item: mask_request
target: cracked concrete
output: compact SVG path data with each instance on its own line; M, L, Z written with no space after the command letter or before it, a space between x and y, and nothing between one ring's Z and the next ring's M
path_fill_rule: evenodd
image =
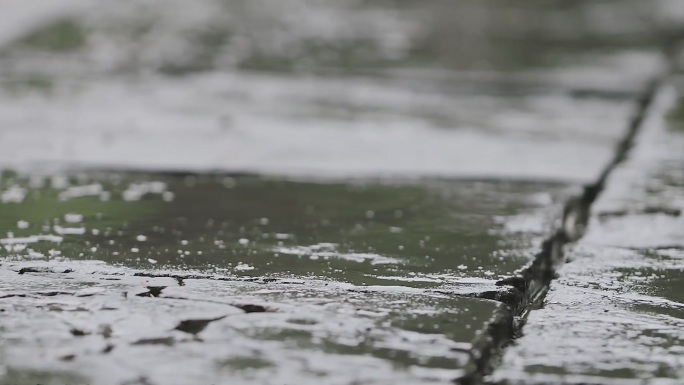
M11 5L0 17L0 168L0 292L0 384L197 384L233 382L251 384L426 384L499 382L522 383L676 382L681 375L681 166L677 111L658 101L679 79L662 83L663 53L674 47L683 18L678 4L667 1L641 2L509 5L508 1L372 5L350 1L283 1L283 9L256 1L243 7L212 0L151 7L134 2L93 7L88 1L73 1L62 9L28 9L13 0L0 0Z
M498 303L455 297L443 293L387 287L367 288L361 293L352 286L327 282L291 283L265 283L188 279L182 287L169 278L141 278L124 269L98 266L99 273L89 274L76 268L73 273L84 288L74 287L72 291L51 292L38 290L2 295L3 363L12 368L75 372L105 384L119 384L141 375L153 383L182 383L190 378L195 382L232 380L247 383L260 383L274 377L285 376L303 383L316 382L322 374L336 382L361 381L371 383L386 383L393 378L415 383L436 382L458 374L452 369L455 363L467 361L469 346L478 325L483 323ZM3 268L3 282L10 287L66 286L64 274L31 273L31 278ZM366 373L343 373L345 366L361 364L376 368ZM245 368L231 373L221 362L244 361ZM157 297L146 296L151 287L164 287ZM170 368L167 364L179 359L186 364ZM29 335L22 331L34 329L41 332ZM118 276L117 282L106 279L113 275Z
M652 107L646 111L633 149L608 177L603 190L594 206L587 235L568 252L570 262L560 269L542 308L531 313L523 329L524 333L505 353L502 365L494 372L494 379L508 383L642 383L677 384L684 376L684 358L680 348L684 340L683 297L679 294L684 266L681 262L684 223L681 216L684 174L683 143L679 118L673 114L681 103L678 72L667 77L660 86Z

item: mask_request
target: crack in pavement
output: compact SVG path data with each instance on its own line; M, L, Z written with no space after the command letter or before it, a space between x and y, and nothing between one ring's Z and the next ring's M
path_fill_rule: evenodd
M629 120L625 134L617 144L613 157L605 167L595 182L585 186L581 195L569 199L565 204L561 224L543 243L539 252L534 256L533 261L515 276L498 281L497 286L509 286L510 290L507 295L480 293L479 297L497 300L505 305L493 316L484 330L476 339L470 352L471 361L466 367L465 374L453 381L459 385L468 385L487 383L486 376L492 372L504 349L521 334L528 313L541 306L559 267L567 261L563 250L565 245L575 242L583 236L589 220L589 215L593 204L604 189L608 177L627 157L632 147L658 91L674 71L675 56L681 49L683 36L678 36L664 50L664 67L660 74L652 79L637 100L633 117Z

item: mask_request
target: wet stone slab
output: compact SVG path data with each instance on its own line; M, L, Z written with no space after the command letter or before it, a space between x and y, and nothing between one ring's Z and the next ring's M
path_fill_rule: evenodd
M681 292L684 281L684 162L684 134L680 112L682 104L680 78L675 78L661 90L627 161L609 178L606 189L596 203L587 236L570 252L570 262L559 271L560 277L553 283L543 308L532 312L524 329L525 335L505 353L503 367L494 374L497 378L526 383L536 381L579 383L642 383L646 380L667 384L678 384L684 376L684 297Z
M472 296L501 289L493 284L528 263L560 216L562 203L599 174L619 140L647 83L662 70L659 50L680 9L668 2L534 2L518 5L505 1L358 2L353 0L228 2L219 0L131 2L92 6L88 1L65 1L63 7L27 7L13 0L0 0L6 6L0 16L0 168L4 170L0 187L0 384L186 384L190 383L331 384L447 383L462 373L473 341L503 304ZM85 169L146 170L150 172L61 172L75 167ZM272 178L235 174L242 172L277 176Z
M529 254L559 217L563 200L577 190L564 184L481 181L360 181L345 183L292 182L258 177L198 176L173 176L142 174L96 174L21 177L6 173L3 183L2 225L8 235L2 240L9 258L27 259L61 257L98 260L139 268L179 268L241 276L300 276L337 278L357 285L411 281L430 286L445 283L444 276L494 279L510 273L529 261Z
M573 251L573 261L560 271L561 277L553 283L543 307L531 313L524 328L524 336L506 351L502 365L494 374L495 380L506 383L639 384L656 379L663 384L678 384L684 372L684 307L681 294L683 264L681 252L639 252L631 250L582 246Z
M352 285L317 282L274 283L220 282L205 280L186 280L181 287L171 278L144 279L104 266L91 266L100 272L90 275L83 264L75 264L71 274L81 285L64 286L66 278L55 274L17 274L3 269L3 281L22 286L18 281L34 280L43 290L5 292L2 297L2 356L5 367L28 374L31 369L74 373L102 384L117 384L143 377L151 383L213 383L230 380L242 383L272 383L278 379L293 383L317 383L324 379L327 383L388 383L399 380L411 383L442 383L459 374L458 367L467 361L468 343L499 305L493 302L388 287L383 290L356 291Z
M141 377L152 383L212 382L228 378L245 383L272 383L274 378L285 378L290 383L392 383L443 383L459 376L469 357L470 344L502 305L498 302L458 295L498 290L494 282L526 264L560 215L560 204L577 189L565 184L480 181L350 181L343 183L300 182L250 176L83 173L41 176L5 172L2 179L2 251L0 289L2 354L6 381L44 371L71 373L101 383L118 384Z

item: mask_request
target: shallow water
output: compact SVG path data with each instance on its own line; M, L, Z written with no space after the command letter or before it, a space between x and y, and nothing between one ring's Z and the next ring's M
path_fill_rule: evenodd
M126 384L249 383L409 384L450 383L472 364L470 349L492 317L505 309L502 303L481 298L505 290L494 283L527 264L560 219L561 204L600 174L626 130L641 92L664 65L660 53L684 16L678 1L551 1L514 4L504 1L380 1L338 0L234 1L136 1L102 4L89 0L0 1L0 171L0 322L0 384L70 383ZM677 160L648 181L652 193L634 195L647 206L615 204L610 188L585 242L557 283L569 291L551 292L546 308L531 312L527 338L548 335L548 342L510 348L499 376L528 382L549 373L641 377L650 370L662 377L677 376L681 317L678 255L633 251L620 260L606 246L648 247L678 243L679 233L670 230L678 200ZM632 358L604 363L615 352L600 344L614 337L626 345L639 341ZM629 228L644 226L643 215L657 213L649 226L657 237ZM590 323L598 305L627 322L606 316ZM646 362L647 351L657 351L663 358ZM566 327L573 316L580 330Z
M2 228L6 257L39 259L60 256L71 259L94 259L139 268L187 268L243 275L329 277L359 284L422 276L428 282L441 282L448 277L468 276L494 279L510 273L529 261L531 252L559 215L560 202L574 190L559 184L470 181L360 181L343 184L299 182L248 176L119 174L105 173L40 177L3 177L2 185L6 201L12 191L21 191L22 200L3 205Z
M5 172L1 181L3 239L0 293L5 320L0 323L1 334L7 343L1 353L10 370L5 379L31 377L34 370L64 369L102 383L117 383L141 376L154 382L215 381L228 378L247 383L266 383L278 375L298 383L313 383L323 376L334 383L443 382L461 376L473 340L502 305L495 301L458 296L499 290L493 283L529 262L537 247L559 218L562 201L577 189L564 184L531 182L363 179L342 182L308 182L243 175L82 172L44 175ZM222 317L198 333L200 341L173 327L184 321ZM167 368L169 360L181 359L194 367ZM374 370L347 373L347 366L369 367ZM259 312L245 314L243 304ZM39 351L40 359L27 361ZM22 330L37 330L36 336Z

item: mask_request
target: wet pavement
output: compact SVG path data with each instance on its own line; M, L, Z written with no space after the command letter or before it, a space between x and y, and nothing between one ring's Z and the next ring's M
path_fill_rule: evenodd
M2 225L8 236L3 239L2 285L4 361L10 368L70 370L103 383L117 384L140 377L155 383L214 383L226 378L249 383L268 383L283 376L293 383L319 382L322 375L331 383L443 382L461 376L475 337L501 306L500 302L466 296L499 291L494 282L526 264L561 213L561 204L575 190L564 184L521 182L454 181L316 183L287 181L249 176L85 173L72 175L24 176L6 173L2 179L5 202ZM227 315L196 334L174 330L176 324L193 319L209 320ZM49 333L37 336L16 330L42 329L51 324ZM169 363L187 356L187 366L167 367ZM349 374L347 366L370 368ZM248 367L231 371L233 360ZM74 327L89 338L73 335ZM102 336L101 329L111 330L111 336ZM258 311L246 313L239 306Z
M506 2L425 2L287 1L277 5L258 2L174 2L173 6L139 2L105 5L76 0L32 10L14 0L1 0L9 16L0 16L0 257L0 384L309 384L409 384L496 381L585 383L682 377L682 215L681 139L674 77L657 89L655 102L643 104L653 82L667 71L666 55L683 16L675 2L590 2L511 5ZM515 277L539 265L552 239L561 239L570 262L557 271L543 306L530 297L543 297L550 282L529 280L520 287ZM587 235L574 245L568 237L585 223L568 224L571 201L603 176L609 177L592 209ZM626 162L608 167L636 121L637 143ZM648 119L637 119L644 104Z
M679 384L684 376L684 299L682 288L684 280L684 218L681 213L684 208L684 131L680 113L682 104L680 75L676 75L662 86L637 138L637 142L628 159L611 174L606 188L594 206L587 235L569 252L569 263L560 269L542 308L532 312L524 328L524 336L507 350L501 367L494 376L514 383L553 382L578 383L646 383L655 379L664 384Z
M444 283L460 277L499 278L529 262L526 250L535 248L560 215L561 204L574 190L565 184L480 181L404 181L329 183L296 182L250 176L232 177L219 175L187 176L106 173L97 175L11 177L7 173L3 179L4 196L20 191L23 196L5 206L2 225L9 235L3 242L14 251L17 258L37 258L65 254L138 268L173 268L244 275L330 277L356 284L385 283L407 280L426 285Z

